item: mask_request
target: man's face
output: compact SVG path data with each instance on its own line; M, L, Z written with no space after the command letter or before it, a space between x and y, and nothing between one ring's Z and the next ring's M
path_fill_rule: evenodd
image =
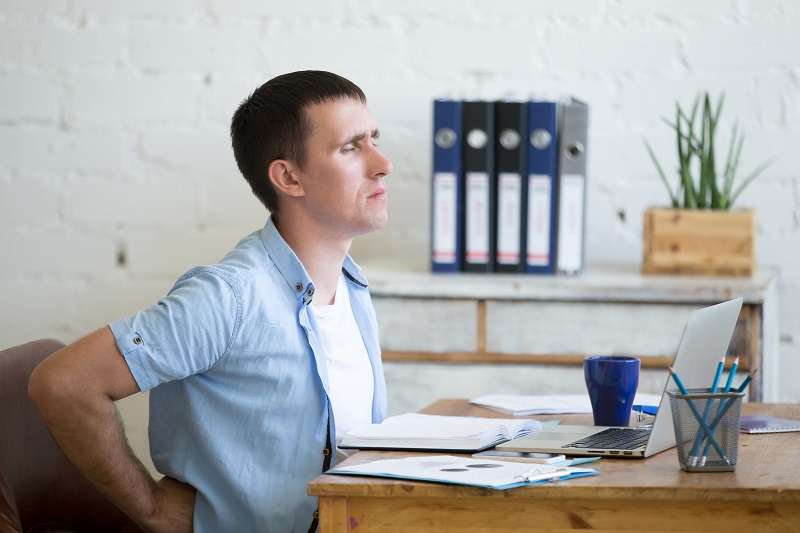
M296 170L304 192L304 204L310 217L335 238L347 239L382 228L388 222L386 185L384 179L392 170L392 164L378 149L376 145L378 130L371 112L367 106L356 100L345 98L311 106L306 111L311 123L311 133L307 141L307 157L304 170Z

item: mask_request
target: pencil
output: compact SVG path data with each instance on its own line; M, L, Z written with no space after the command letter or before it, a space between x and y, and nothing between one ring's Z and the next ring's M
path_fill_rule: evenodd
M723 391L725 393L729 392L732 385L733 380L738 368L739 357L737 356L734 361L731 367L727 381Z
M695 417L703 430L709 437L710 442L723 460L730 464L730 462L721 448L719 444L713 436L707 424L691 399L687 399L687 402ZM678 386L682 394L687 395L689 393L674 370L671 366L668 369L673 379Z
M702 433L698 432L688 459L691 465L696 466L704 438ZM725 357L724 353L718 364L709 392L712 394L716 394L721 375L724 368ZM703 420L707 423L714 403L713 399L709 398L706 403L703 415Z
M722 393L729 393L738 365L738 355L733 363L727 380ZM707 441L699 460L700 466L705 466L710 448L710 442ZM720 405L718 411L723 408L723 400L720 400ZM713 433L716 431L716 427L711 427ZM724 357L720 365L724 364ZM707 411L710 411L708 407L707 405ZM711 392L717 392L715 390Z
M745 379L742 384L741 384L737 390L737 392L743 392L744 390L758 371L758 369L754 369Z
M726 404L718 413L710 425L711 428L716 428L722 418L729 409L734 403L736 399L731 398ZM738 393L742 393L758 370L756 369L748 375L748 376L736 391Z
M682 394L688 394L687 390L680 379L677 374L671 366L668 369L672 377Z

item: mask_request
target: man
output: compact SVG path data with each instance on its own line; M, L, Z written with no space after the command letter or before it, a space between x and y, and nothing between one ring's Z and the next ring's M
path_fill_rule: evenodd
M196 267L182 276L163 300L133 316L116 321L52 355L35 370L28 389L57 441L74 463L141 527L148 531L307 531L315 528L316 501L306 495L306 484L331 463L331 441L353 426L383 420L386 412L386 394L374 315L365 280L347 254L354 237L381 228L387 222L385 178L393 167L377 148L378 131L362 90L347 80L330 72L306 71L277 76L256 90L237 110L230 126L234 155L253 192L272 213L264 228L246 237L217 265ZM151 457L164 478L156 483L129 450L113 401L149 389Z

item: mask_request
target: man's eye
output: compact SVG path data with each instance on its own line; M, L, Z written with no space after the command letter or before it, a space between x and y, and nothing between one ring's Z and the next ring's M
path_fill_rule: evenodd
M352 152L356 150L355 146L351 145L347 145L342 148L343 153L344 152Z

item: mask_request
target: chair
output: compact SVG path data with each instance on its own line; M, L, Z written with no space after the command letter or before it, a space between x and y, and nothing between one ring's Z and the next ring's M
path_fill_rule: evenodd
M67 458L52 438L40 414L28 397L27 389L29 378L33 370L41 361L65 345L56 340L44 339L0 351L0 533L56 533L141 531L122 512L95 489Z

